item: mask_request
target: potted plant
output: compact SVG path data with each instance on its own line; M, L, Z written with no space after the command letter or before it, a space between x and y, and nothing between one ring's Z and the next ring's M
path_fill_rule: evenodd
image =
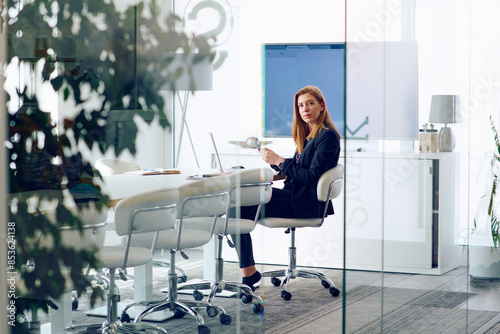
M489 162L486 187L486 193L480 200L471 236L473 239L482 241L482 246L471 244L469 249L470 261L470 275L475 278L500 278L500 229L498 212L500 211L500 204L497 192L499 184L500 162L500 140L499 135L493 119L490 115L490 122L492 131L494 136L495 150L489 153L488 162Z
M6 73L22 76L22 71L30 71L38 84L48 85L71 106L71 112L58 117L43 102L43 98L30 81L14 80L7 75L5 81L16 84L6 88L7 106L0 106L9 129L8 147L9 195L9 237L16 243L10 250L9 271L18 273L18 284L26 287L23 291L15 291L16 299L9 300L15 305L15 319L9 319L18 333L29 330L19 323L26 310L49 309L46 301L58 299L69 282L79 294L90 287L90 282L81 275L86 263L95 268L97 259L88 251L78 251L61 243L60 226L65 225L81 228L79 214L75 215L62 204L67 195L75 201L82 201L74 195L81 194L81 188L91 191L91 201L99 207L106 206L106 197L91 181L100 175L78 150L81 144L91 149L96 146L102 153L114 148L116 156L125 148L134 154L137 129L130 129L119 148L104 139L109 112L117 109L129 111L146 120L151 120L152 112L163 127L170 126L164 111L167 102L158 87L173 85L182 72L171 68L167 54L196 52L207 57L213 57L207 38L187 34L182 30L180 18L170 14L162 24L154 0L118 11L113 1L73 1L45 0L25 2L8 0L5 7L0 4L0 22L8 39L7 64L0 64L9 69ZM43 200L57 203L57 221L50 221L41 213ZM50 236L53 244L49 250L34 241L41 235ZM205 60L194 57L192 63ZM166 69L173 74L164 76ZM98 298L95 290L91 298Z

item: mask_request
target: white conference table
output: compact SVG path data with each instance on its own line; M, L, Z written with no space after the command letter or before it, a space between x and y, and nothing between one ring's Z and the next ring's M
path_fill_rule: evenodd
M109 197L111 201L116 201L124 198L167 187L178 187L194 180L187 180L186 178L192 175L204 173L197 170L193 170L189 172L183 171L179 174L149 175L137 175L121 174L117 175L103 176L103 181L99 180L95 182L101 186L101 191Z

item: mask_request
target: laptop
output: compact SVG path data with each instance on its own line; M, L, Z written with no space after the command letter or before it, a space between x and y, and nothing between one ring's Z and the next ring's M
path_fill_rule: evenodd
M219 172L202 174L203 175L193 175L188 177L187 179L191 179L195 180L210 177L224 175L230 174L236 171L233 170L225 171L222 165L221 161L215 141L212 132L208 132L209 136L217 161Z
M216 144L212 133L210 132L209 131L209 135L212 145L217 161L219 167L219 171L222 173L226 173L225 172L221 163L220 157L218 152Z

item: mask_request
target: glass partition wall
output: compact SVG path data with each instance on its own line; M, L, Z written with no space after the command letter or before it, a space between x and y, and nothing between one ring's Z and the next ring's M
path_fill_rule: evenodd
M180 20L175 30L206 38L214 53L211 88L184 94L164 86L155 88L164 99L163 111L172 128L162 129L164 118L135 116L119 107L109 110L108 129L99 135L103 141L128 144L130 131L134 132L137 155L124 150L117 158L134 161L144 168L198 168L267 167L256 150L245 146L247 137L255 137L283 157L293 157L295 143L282 131L290 126L294 92L308 84L328 86L328 78L316 81L315 76L336 75L327 103L332 118L342 133L340 161L345 167L343 192L333 201L335 212L318 228L296 229L297 265L322 269L340 290L340 296L334 298L319 283L299 278L290 282L291 300L283 300L279 290L265 277L256 292L264 298L265 313L255 315L251 306L234 299L219 298L233 320L228 327L200 310L212 332L227 331L239 333L362 333L423 332L482 333L500 321L498 297L500 271L494 268L496 251L491 235L492 221L487 209L494 181L492 154L499 154L492 127L500 124L497 59L500 51L497 19L500 9L494 0L463 1L391 0L308 1L292 0L177 0L160 2L159 12L142 10L140 18L128 12L125 27L129 38L154 14L160 25L169 23L166 13L173 12ZM290 236L281 230L257 226L252 233L254 254L259 272L284 267L289 261ZM121 71L146 70L163 54L145 52L147 44L128 41L141 50L129 59L121 56ZM330 70L329 58L324 73L292 58L325 49L342 51L331 55L342 70ZM213 261L213 247L186 252L196 261L183 263L191 276L214 278L203 264ZM224 278L230 281L242 280L235 249L223 244ZM74 106L61 92L52 110L53 117L61 119L71 114ZM187 333L197 329L184 318L164 322L161 327ZM103 157L115 157L112 151L102 154L96 145L92 151L81 147L81 152L91 164ZM154 290L166 287L166 270L154 269ZM153 81L133 82L147 99ZM221 158L219 164L207 133L212 132ZM280 90L279 75L289 84L296 80L295 87ZM277 87L267 87L272 70L278 76ZM271 94L284 101L277 108L268 103ZM115 27L110 23L106 28L109 33L105 44L111 42ZM129 287L120 285L125 297L134 297ZM128 97L121 100L122 104L146 102ZM84 313L74 313L73 320L80 321ZM283 60L278 67L282 74L272 68L279 59ZM296 70L297 65L307 69L306 74ZM120 81L114 81L116 91L120 91ZM170 40L162 40L168 52ZM318 87L328 93L331 87ZM104 52L101 58L114 57Z
M498 54L498 44L490 38L490 11L499 9L492 2L444 1L417 1L348 1L346 5L347 76L346 127L359 132L346 139L345 242L344 318L343 331L348 333L419 332L443 332L470 333L483 330L498 321L498 304L487 302L498 290L498 282L487 278L494 260L482 263L476 275L473 270L473 242L492 238L486 208L481 202L489 199L492 183L489 177L487 151L495 148L488 116L497 117L493 85L496 68L488 59ZM450 108L438 101L450 100ZM492 254L497 253L492 247L484 247ZM370 123L376 124L375 130L370 128ZM444 133L454 132L454 138Z
M345 192L335 202L336 215L315 231L300 231L298 264L333 269L333 275L341 290L342 309L330 310L326 320L315 318L316 323L326 331L375 333L408 330L437 331L441 328L452 328L454 332L474 332L495 317L499 310L485 302L495 291L495 281L469 279L468 246L470 232L474 230L477 202L484 192L484 183L479 191L472 191L477 182L472 180L484 164L485 141L472 134L474 128L492 140L485 105L494 110L495 74L493 61L497 48L484 25L479 29L482 15L497 10L492 2L416 1L382 1L311 2L305 7L294 1L230 2L231 8L224 18L232 17L231 36L221 49L226 61L213 75L217 83L212 94L225 94L222 108L214 108L210 116L221 115L225 121L214 124L220 146L223 164L232 165L258 166L260 157L251 150L237 148L230 143L255 135L270 142L268 147L289 156L294 153L290 138L269 135L270 113L287 114L280 110L268 110L265 82L271 62L263 52L285 45L299 47L329 43L346 43L345 66L345 115L333 114L343 132L341 161L345 166ZM262 264L286 264L288 237L258 226L253 233L256 256ZM437 100L451 96L458 104L455 117L447 121L430 115L431 111L440 112L438 107L432 107L433 95ZM439 146L439 130L446 126L454 133L455 145L450 153L449 145ZM480 63L485 67L491 66L489 76L477 76L476 65ZM228 260L237 260L230 250L223 257ZM327 307L320 297L313 303ZM267 301L271 308L275 301L271 296ZM238 74L227 77L225 71ZM183 9L182 1L175 4Z

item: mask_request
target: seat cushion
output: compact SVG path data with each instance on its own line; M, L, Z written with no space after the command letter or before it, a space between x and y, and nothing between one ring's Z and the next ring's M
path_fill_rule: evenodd
M211 240L211 235L208 231L184 228L182 230L180 246L181 249L192 248L204 245ZM160 231L156 246L156 249L173 249L177 247L178 229L173 229L169 230ZM152 248L154 233L141 233L139 234L133 235L132 239L131 246L136 247L141 247ZM122 244L126 245L126 236L122 240Z
M319 218L303 219L305 218L263 218L258 221L259 224L270 228L281 228L304 227L317 227L321 225L321 219Z
M228 223L227 234L242 234L249 233L255 229L256 224L254 220L230 218ZM184 219L183 222L183 226L190 229L197 229L206 231L210 232L213 222L213 218L198 218ZM225 218L218 218L215 227L213 234L224 234Z
M96 255L100 268L119 268L123 267L126 248L122 246L104 246ZM150 249L139 247L131 247L129 251L128 258L126 265L128 267L132 267L142 265L147 263L152 260L152 254Z

